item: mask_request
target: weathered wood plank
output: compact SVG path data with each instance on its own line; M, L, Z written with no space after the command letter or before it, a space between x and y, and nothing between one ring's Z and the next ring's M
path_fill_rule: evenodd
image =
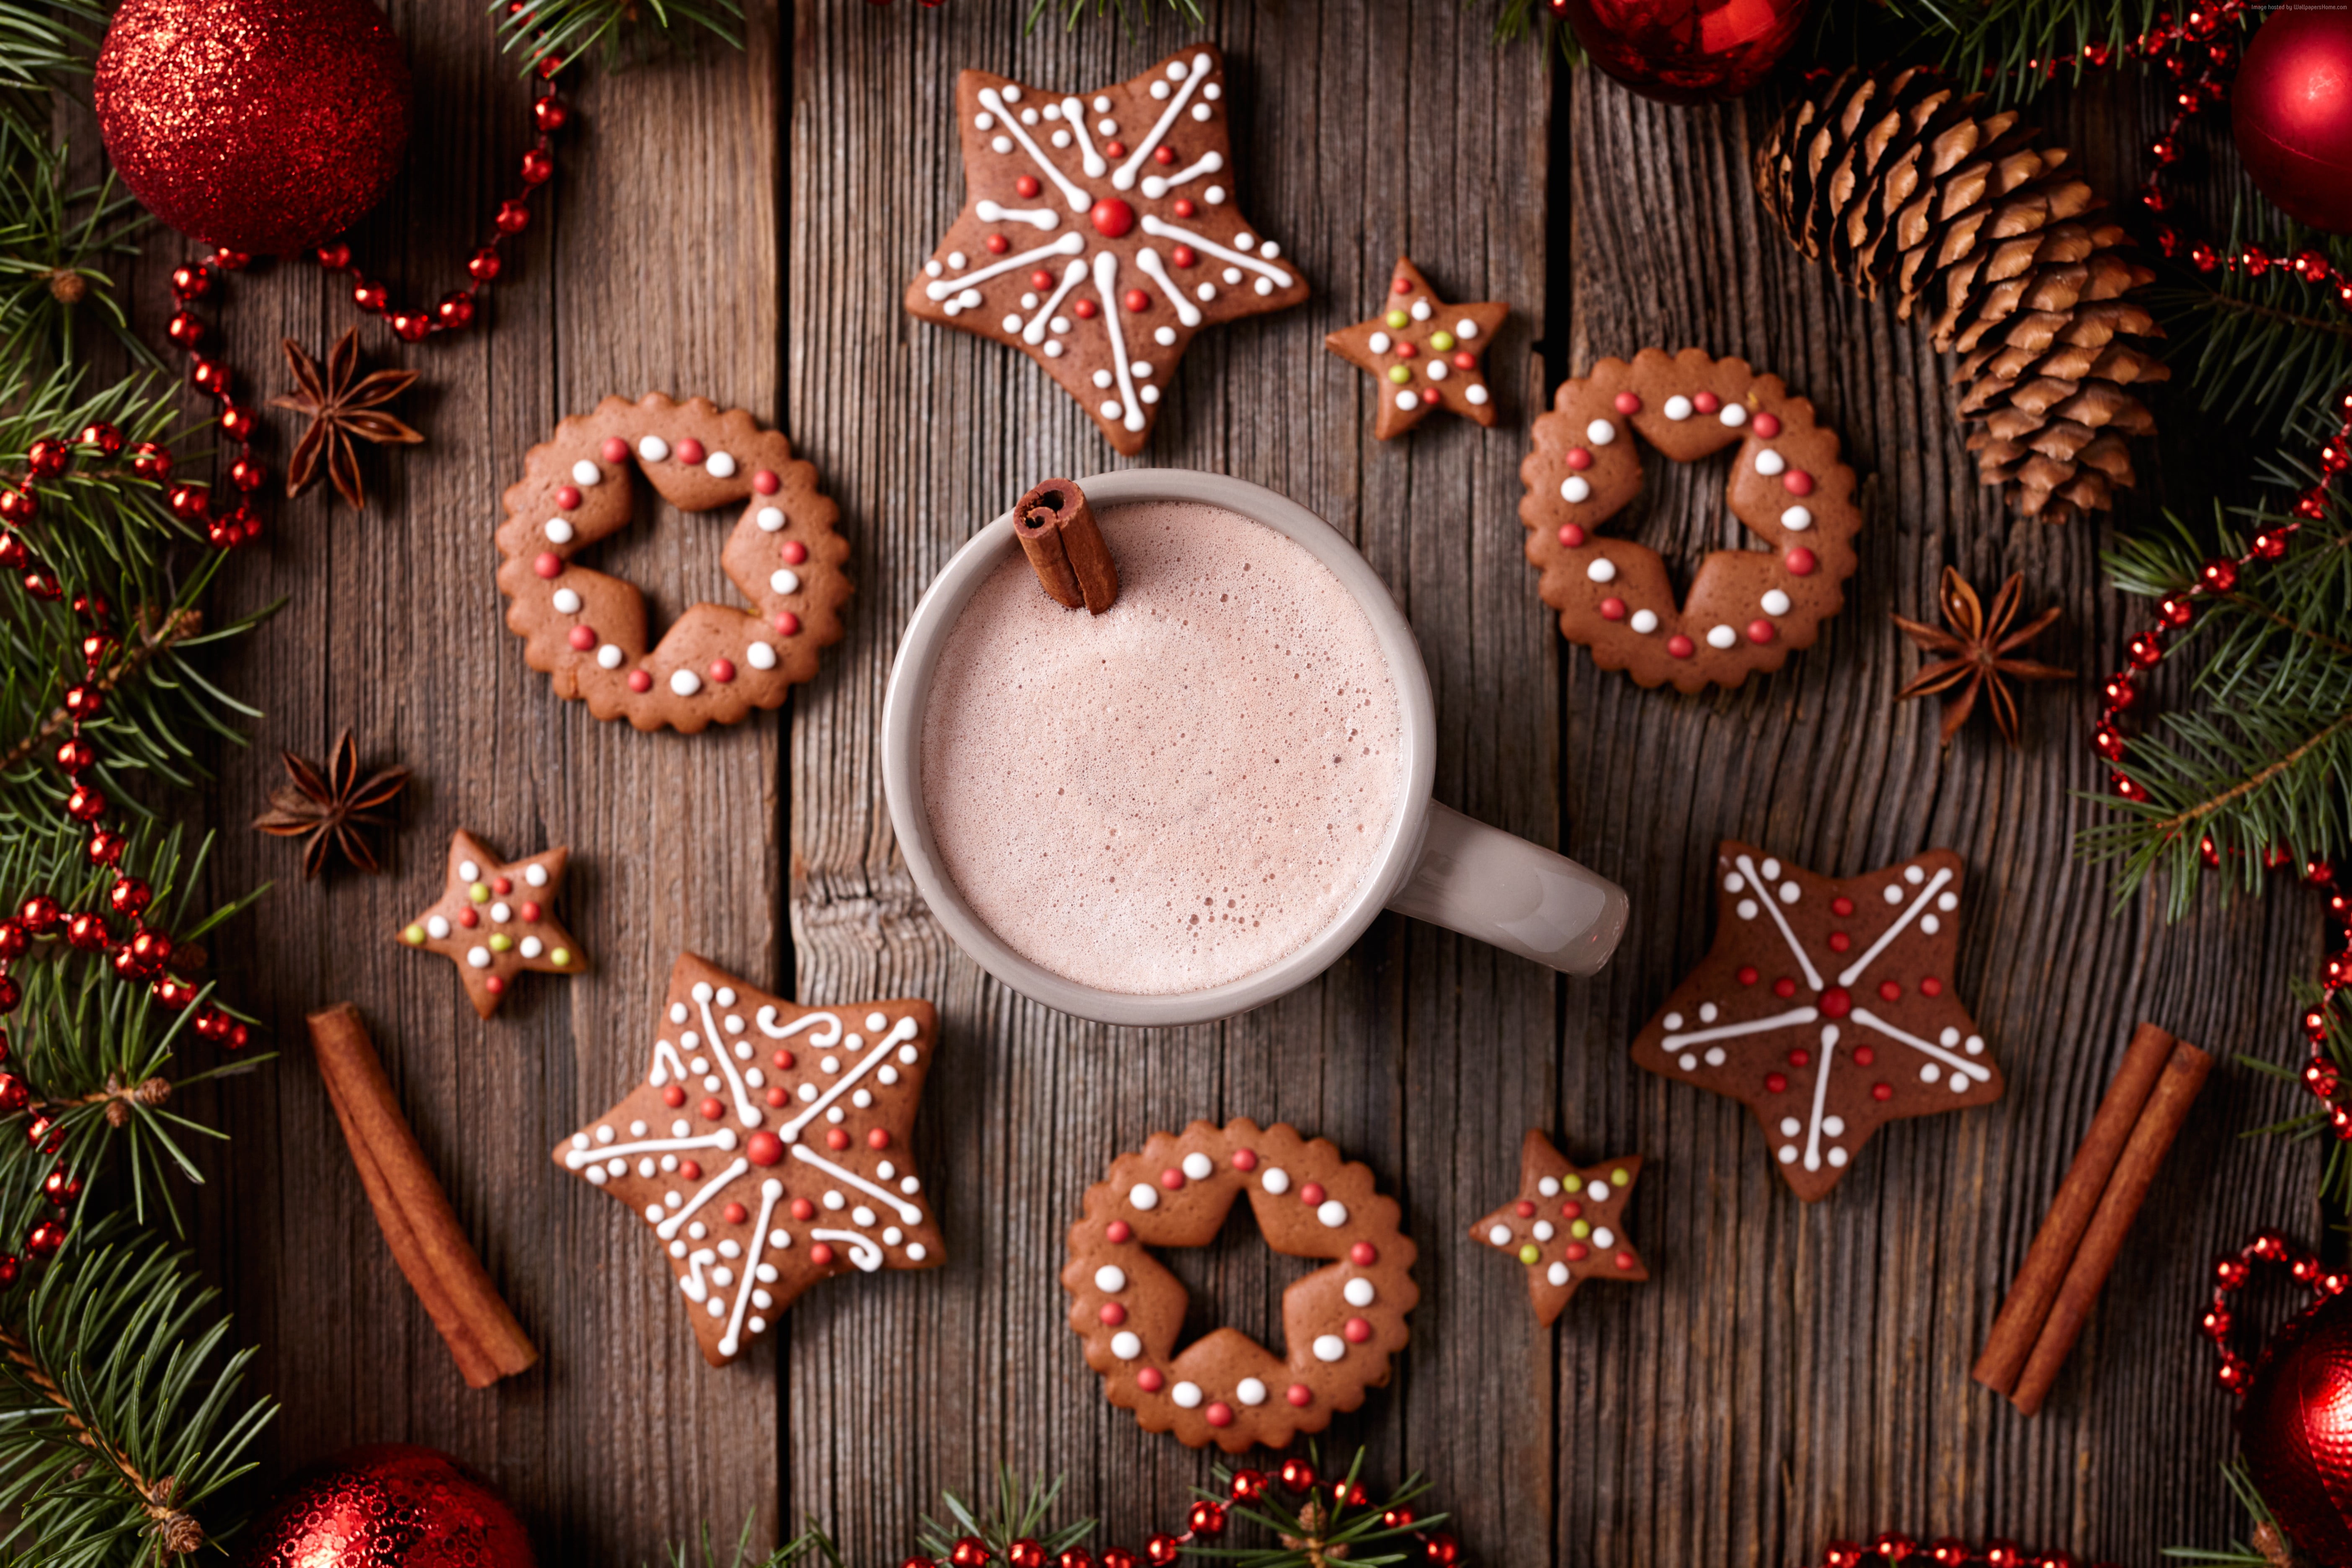
M445 1447L487 1469L516 1498L549 1562L635 1563L709 1519L729 1534L752 1509L773 1526L774 1384L767 1351L720 1374L704 1366L651 1243L610 1201L550 1166L546 1152L635 1079L672 957L688 946L765 980L782 963L774 889L781 817L775 721L688 739L598 723L525 667L492 579L499 495L558 419L610 394L664 389L775 412L780 163L774 17L757 13L749 55L707 48L698 59L588 80L557 185L470 335L402 352L379 322L363 332L371 358L424 371L401 409L429 438L405 460L366 457L373 500L362 517L316 497L276 508L272 539L230 573L232 604L289 603L224 673L267 710L251 753L225 760L221 886L279 879L243 939L220 944L226 993L259 1010L287 1059L216 1097L236 1143L205 1226L243 1331L263 1345L255 1380L285 1402L262 1457L287 1469L354 1441L399 1438ZM341 997L364 1008L423 1142L493 1274L544 1353L541 1368L486 1393L467 1392L377 1235L308 1055L302 1013ZM445 1L393 5L415 64L418 110L408 173L354 238L356 252L408 299L453 287L526 144L528 96L478 7ZM511 855L567 842L574 852L565 916L595 965L580 980L522 983L492 1022L477 1021L444 963L397 949L389 933L438 893L449 832L464 825ZM246 830L285 746L319 757L348 723L369 756L418 770L385 877L300 881L289 848ZM226 352L253 396L282 386L281 334L320 352L355 318L306 260L233 281ZM717 579L707 524L647 513L651 540L629 547L625 563L667 610Z

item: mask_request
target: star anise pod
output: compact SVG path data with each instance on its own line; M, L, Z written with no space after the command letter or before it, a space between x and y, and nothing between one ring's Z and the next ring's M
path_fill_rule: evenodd
M362 873L375 874L382 869L368 831L392 826L392 816L382 809L390 805L408 784L411 771L404 767L384 768L361 779L357 749L347 727L335 745L331 768L325 769L289 751L280 754L291 783L278 784L269 795L270 809L255 819L253 826L273 836L306 838L303 864L305 879L315 878L334 851Z
M317 482L322 466L336 489L354 510L363 509L365 497L353 442L419 444L424 436L381 407L413 384L418 373L404 369L377 370L362 375L358 373L358 329L354 326L337 342L323 370L294 339L282 340L282 347L299 390L272 398L271 405L306 414L311 421L297 446L288 465L287 495L297 498Z
M1958 690L1942 705L1941 741L1948 745L1972 711L1980 690L1988 693L1999 731L2012 748L2019 744L2017 709L2008 681L2071 679L2076 672L2009 656L2038 637L2061 616L2055 605L2012 632L2021 592L2021 574L2011 575L1999 591L1988 614L1974 588L1948 565L1942 575L1937 605L1950 631L1939 630L1895 615L1890 618L1925 652L1946 657L1927 662L1896 695L1898 700Z

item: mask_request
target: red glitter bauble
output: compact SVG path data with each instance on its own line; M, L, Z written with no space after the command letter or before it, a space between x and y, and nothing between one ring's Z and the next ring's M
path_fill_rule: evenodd
M2334 232L2352 232L2352 11L2330 5L2306 7L2280 6L2260 28L2247 47L2231 94L2232 136L2250 177L2260 191L2290 216L2305 225Z
M2286 1324L2266 1343L2253 1369L2239 1415L2242 1447L2251 1479L2282 1527L2305 1555L2328 1565L2352 1563L2352 1293L2328 1297Z
M409 126L411 82L400 45L383 15L369 0L128 0L117 10L96 63L93 97L104 143L124 182L164 223L198 240L256 255L304 249L341 231L373 206L398 169Z
M1664 101L1684 104L1718 101L1738 96L1760 82L1795 41L1808 7L1808 0L1565 0L1563 8L1576 39L1599 67L1640 94Z
M295 1480L246 1534L235 1559L238 1568L533 1568L534 1560L526 1532L508 1505L489 1484L441 1452L407 1445L374 1445L347 1450Z

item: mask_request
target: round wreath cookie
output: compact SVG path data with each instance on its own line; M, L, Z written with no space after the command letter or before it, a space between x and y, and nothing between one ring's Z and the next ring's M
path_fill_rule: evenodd
M1752 670L1774 671L1843 606L1843 585L1858 566L1852 542L1861 524L1853 470L1839 461L1839 437L1816 424L1811 404L1737 358L1715 359L1694 348L1673 355L1650 348L1628 362L1606 358L1559 388L1553 411L1535 420L1533 448L1521 466L1528 559L1542 572L1539 592L1569 640L1588 646L1601 668L1626 670L1639 685L1695 692L1708 683L1737 687ZM1599 531L1643 488L1637 435L1675 461L1694 461L1740 442L1726 496L1729 510L1769 548L1716 551L1706 556L1679 606L1663 559L1647 546Z
M1115 1159L1106 1181L1087 1190L1083 1217L1071 1227L1062 1284L1073 1300L1069 1321L1114 1405L1132 1410L1147 1431L1171 1431L1191 1447L1213 1442L1230 1454L1258 1445L1278 1448L1360 1405L1368 1388L1387 1384L1392 1355L1408 1342L1406 1315L1419 1300L1410 1271L1416 1248L1398 1229L1400 1207L1375 1190L1372 1173L1323 1140L1307 1141L1290 1127L1236 1120L1223 1127L1196 1121L1181 1135L1155 1133L1141 1150ZM1219 1328L1178 1352L1188 1298L1182 1284L1151 1256L1150 1247L1197 1247L1213 1241L1236 1197L1246 1194L1266 1243L1277 1253L1331 1261L1287 1288L1282 1303L1286 1361L1233 1329Z
M782 705L790 687L815 675L818 649L841 638L840 607L852 591L843 568L849 546L835 531L838 508L819 491L814 465L793 458L786 437L761 429L751 415L698 397L680 404L656 393L635 402L608 397L590 415L563 420L551 440L528 453L525 478L504 494L498 584L509 600L507 624L525 638L528 664L551 675L559 697L585 700L598 720L625 717L640 731L668 726L688 733ZM631 524L634 511L632 465L672 504L692 513L740 504L743 512L721 552L724 572L757 612L704 603L692 606L649 648L646 604L636 585L578 563L578 555Z

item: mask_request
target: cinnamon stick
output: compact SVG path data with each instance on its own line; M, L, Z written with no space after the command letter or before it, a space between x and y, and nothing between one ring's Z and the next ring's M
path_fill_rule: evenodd
M539 1354L496 1291L403 1114L358 1009L346 1002L310 1015L308 1023L320 1070L379 1224L399 1267L441 1333L469 1387L481 1388L535 1365Z
M1024 495L1013 510L1014 530L1031 565L1048 595L1066 608L1085 607L1093 615L1102 615L1116 601L1119 589L1116 565L1086 497L1075 482L1055 478L1039 483Z
M2010 1397L2019 1410L2029 1416L2038 1413L2083 1328L2160 1166L2210 1071L2211 1058L2185 1041L2175 1046L2126 1143L2057 1293L2037 1341Z
M2140 1115L2177 1042L2168 1032L2146 1021L2139 1025L2079 1147L2000 1310L1972 1373L1974 1380L2004 1394L2011 1393L2040 1334L2053 1300Z

